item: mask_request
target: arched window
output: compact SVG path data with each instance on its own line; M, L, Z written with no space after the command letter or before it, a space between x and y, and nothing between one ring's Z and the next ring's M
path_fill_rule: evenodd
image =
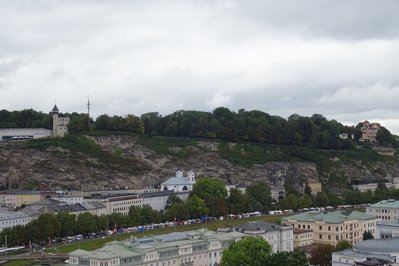
M188 189L187 185L186 187L185 185L182 190L185 191L189 190Z

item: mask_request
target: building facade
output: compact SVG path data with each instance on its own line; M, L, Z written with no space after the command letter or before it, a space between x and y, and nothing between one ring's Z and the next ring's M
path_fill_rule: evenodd
M209 231L205 229L183 232L178 232L155 236L136 239L134 238L125 241L111 242L107 244L102 248L97 250L91 251L77 250L69 254L68 265L110 266L119 265L166 266L177 265L206 266L210 265L212 266L219 265L222 255L223 250L227 248L230 244L240 240L244 235L238 232L224 233Z
M376 231L376 225L381 219L372 214L368 214L355 211L349 212L345 211L323 212L316 212L310 211L283 218L283 223L291 225L298 229L309 230L313 231L313 243L318 244L330 244L334 246L341 240L347 240L353 245L363 241L363 233L366 231L370 231L375 237Z
M0 129L0 141L22 140L33 139L48 137L52 137L52 131L48 129L40 128L9 128L5 129Z
M191 191L193 188L193 186L196 182L196 180L194 172L190 171L187 174L187 176L184 176L182 171L177 171L175 177L172 177L165 181L165 182L161 183L161 191L165 191L184 192Z
M10 191L5 191L1 193L0 194L0 204L10 207L19 207L23 205L28 205L41 200L44 198L44 195L39 192L41 191L21 190L8 190Z
M363 241L357 244L351 249L346 250L338 252L334 252L332 255L332 266L364 265L399 265L397 262L397 258L399 258L399 238L394 238L390 239L375 239ZM380 264L366 264L364 263L371 260L375 261Z
M70 121L70 118L59 114L59 110L57 106L55 105L52 110L51 112L53 120L53 127L52 136L55 137L64 137L67 132L68 132L68 128L67 127Z
M153 209L158 211L163 210L166 208L168 198L173 194L177 196L179 198L184 201L189 197L189 193L191 193L187 191L185 192L175 192L171 191L166 191L151 192L145 193L140 193L139 196L142 200L143 205L148 205Z
M109 194L105 195L99 194L84 199L85 202L99 202L103 204L106 208L106 214L119 213L124 215L128 215L130 207L133 206L139 207L143 207L143 198L140 198L138 194L132 193L127 194Z
M380 125L377 123L370 123L369 121L365 120L366 121L362 122L361 131L361 136L360 140L363 141L375 142L377 141L376 136L377 138L377 133L380 128Z
M399 200L390 199L388 200L383 200L379 202L366 207L366 213L376 215L374 216L380 217L383 223L397 223L399 220Z
M0 215L0 232L4 230L5 228L9 228L13 227L17 225L25 225L31 222L32 218L32 217L20 211L16 212L1 212Z
M378 223L376 229L376 239L385 238L398 238L399 236L399 223Z
M246 235L260 236L268 242L272 247L273 253L282 252L286 251L287 252L293 251L294 246L293 243L293 227L290 225L288 226L273 224L261 221L254 221L250 222L236 226L235 230Z
M301 229L295 228L293 231L294 239L293 244L294 242L294 248L296 248L306 246L313 244L313 231L311 230Z

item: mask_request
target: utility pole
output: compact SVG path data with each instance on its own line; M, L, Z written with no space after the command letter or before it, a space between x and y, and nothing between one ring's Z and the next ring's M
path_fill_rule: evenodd
M8 250L7 241L7 235L5 235L5 247L6 257L7 255L7 248Z
M88 99L87 106L88 114L87 112L88 116L88 125L90 128L90 105L89 96L88 94Z

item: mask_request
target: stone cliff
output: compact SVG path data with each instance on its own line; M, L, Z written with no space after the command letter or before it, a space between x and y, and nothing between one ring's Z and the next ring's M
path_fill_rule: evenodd
M357 160L343 161L336 157L329 158L329 164L327 168L320 169L318 162L294 161L277 162L271 161L244 166L234 164L223 158L218 150L218 143L209 141L193 141L191 145L179 146L168 145L170 153L158 152L143 144L134 137L130 136L107 136L105 137L87 137L98 145L104 153L103 157L92 156L79 152L73 152L68 149L50 145L44 149L38 149L30 148L22 144L4 144L0 146L0 185L4 188L29 188L44 183L54 187L74 189L116 189L125 188L136 189L148 186L159 185L162 181L175 174L177 168L185 171L192 170L199 176L203 175L220 178L231 184L250 183L256 180L264 181L272 185L281 186L288 184L300 191L307 179L320 180L327 185L336 186L341 188L347 186L350 179L379 178L393 178L397 176L399 166L399 162L395 159L373 162L369 164Z

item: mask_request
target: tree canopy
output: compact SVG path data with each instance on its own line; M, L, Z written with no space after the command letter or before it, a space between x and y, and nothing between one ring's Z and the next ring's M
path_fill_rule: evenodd
M224 251L221 261L221 266L260 266L267 265L265 263L271 253L272 248L268 242L261 238L253 237L244 237L243 239L230 245L229 248Z
M286 252L279 252L272 254L272 247L267 241L262 238L248 236L250 237L245 237L239 241L230 245L223 253L220 266L255 266L260 265L278 266L282 265L289 266L305 266L309 265L306 255L302 251Z

